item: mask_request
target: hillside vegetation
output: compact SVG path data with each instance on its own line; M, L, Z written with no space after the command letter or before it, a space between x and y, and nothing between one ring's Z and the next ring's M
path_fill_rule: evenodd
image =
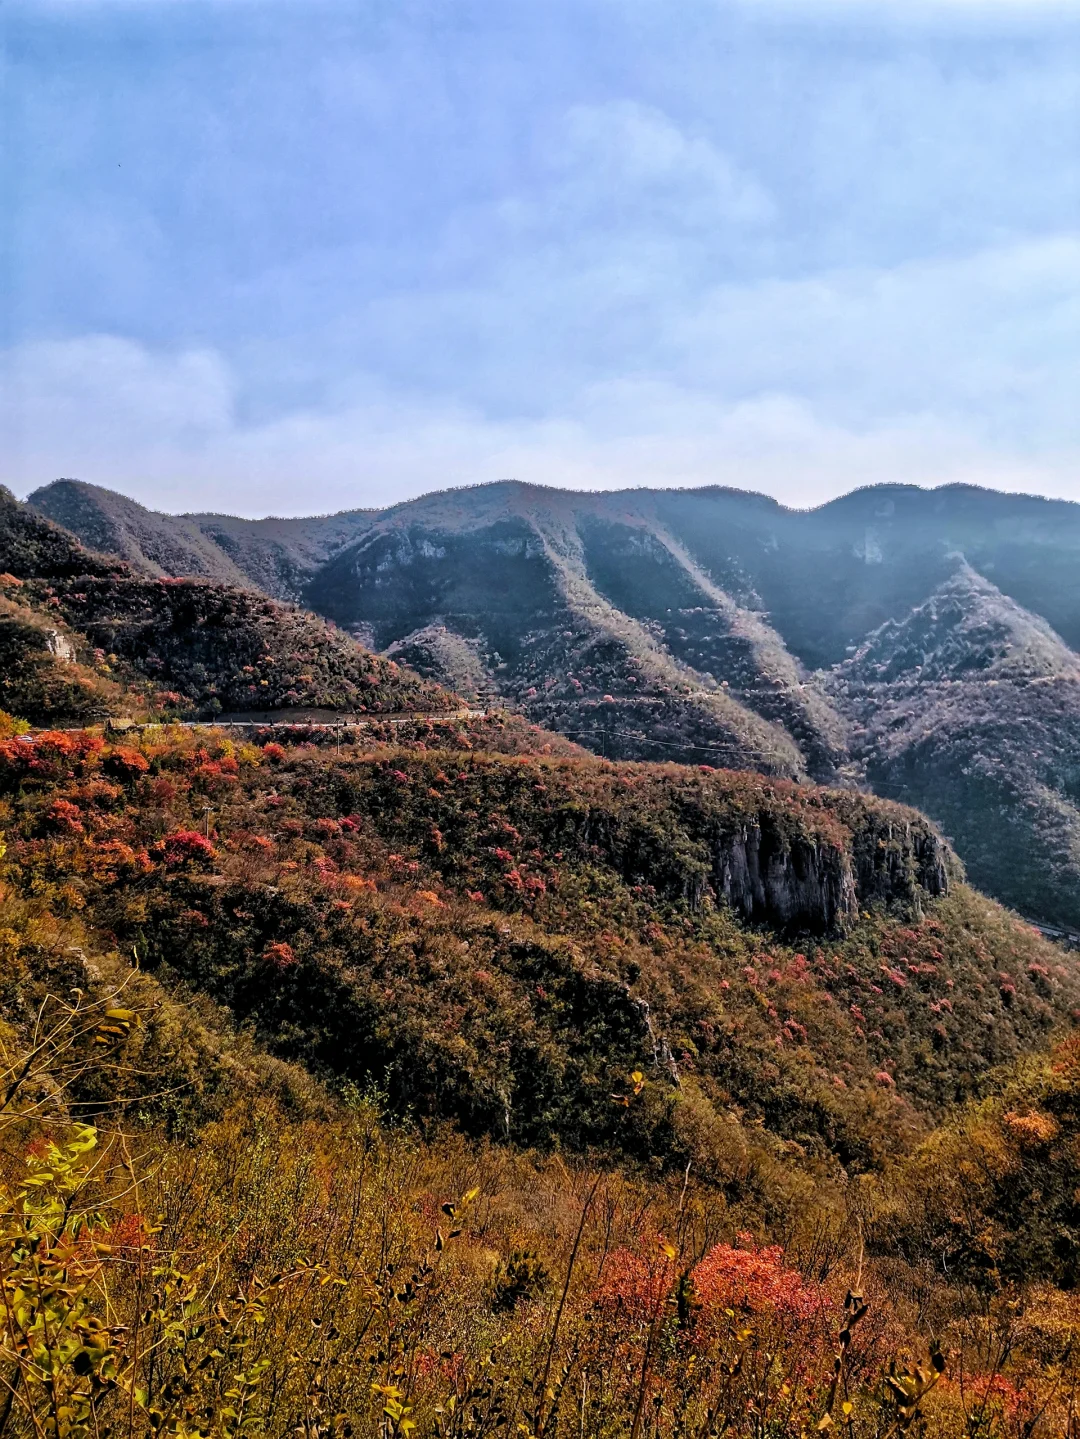
M5 1000L0 1156L7 1217L0 1254L9 1433L140 1435L542 1436L843 1435L1071 1436L1078 1375L1071 1342L1070 1048L1032 1058L1078 1006L1078 976L1065 955L961 883L955 861L923 817L895 803L748 774L574 758L559 738L495 717L374 727L356 749L315 726L289 744L160 726L115 743L92 731L0 738L0 981Z
M847 1439L1077 1439L1075 1101L1080 978L1072 959L966 885L956 857L922 813L868 794L791 783L802 762L789 737L776 773L603 760L511 713L466 717L457 698L319 621L248 589L137 574L8 502L0 609L4 694L21 718L0 717L0 1315L0 1429L17 1439L239 1439L243 1434L341 1439L716 1439L837 1433ZM303 702L340 713L366 710L364 731L247 726L243 737L159 723L112 738L96 727L29 731L25 722L244 710L299 717ZM721 693L627 694L620 714L651 715L651 739L723 718L763 763L785 714L751 712ZM942 654L942 694L973 604L999 606L971 583L920 618L919 652ZM568 638L630 677L623 622L609 605ZM840 678L852 689L884 664L910 672L908 637L887 631ZM1015 615L996 651L991 613L986 684L1022 686ZM483 645L433 624L423 641L476 672ZM762 657L768 636L725 610ZM590 695L577 714L607 714L618 698ZM1038 664L1062 653L1037 629Z
M33 495L33 507L52 522L77 535L90 549L122 559L137 570L161 577L194 576L232 585L253 585L276 599L295 604L310 573L362 533L378 512L357 511L305 520L268 519L251 521L213 514L174 516L156 513L110 490L72 480L58 480Z
M975 883L1034 918L1080 928L1080 819L1076 810L1080 715L1080 506L959 486L924 491L911 486L870 487L811 511L789 511L766 497L719 489L580 495L510 482L426 497L391 509L314 519L250 521L155 516L101 490L65 482L38 491L31 501L89 538L110 532L117 553L135 555L144 534L190 526L258 586L276 595L287 568L291 594L373 646L477 703L507 703L603 756L740 766L789 777L859 785L924 808L952 838ZM176 573L202 570L176 552Z
M115 747L91 736L12 738L0 754L3 820L22 888L139 952L143 963L225 1003L275 1053L325 1076L380 1084L401 1111L454 1118L468 1130L533 1143L620 1149L662 1163L739 1163L754 1149L861 1167L875 1163L951 1102L979 1092L992 1068L1039 1043L1077 1005L1077 978L1054 949L949 878L952 862L932 829L914 811L845 793L802 789L754 776L474 752L494 722L422 728L410 746L373 751L255 745L164 729ZM636 1129L611 1128L610 1095L634 1068L654 1077Z
M685 534L549 509L538 524L481 508L479 550L371 517L350 563L372 598L365 633L394 659L255 589L153 574L96 553L8 497L0 527L0 682L15 716L0 713L0 1428L3 1439L505 1439L811 1439L1080 1439L1077 968L1074 957L969 887L949 843L921 812L851 785L862 774L905 796L926 780L980 865L1027 843L999 873L1049 906L1073 881L1031 813L1033 786L1067 797L1072 653L1054 628L955 558L901 617L880 617L828 675L811 679L729 573L708 570ZM250 715L242 731L151 722L118 735L87 722L102 712L162 720L235 706ZM360 712L365 727L264 726L259 718ZM477 685L488 711L473 715L433 679L452 672ZM693 765L604 759L577 747L574 732L591 747L695 758ZM404 574L415 623L396 641L385 637ZM435 595L488 607L471 630ZM517 714L492 702L530 676ZM794 782L810 768L841 778L844 788ZM441 500L424 521L453 529Z
M351 638L307 612L275 602L250 590L205 582L150 578L92 551L0 490L0 656L6 660L0 685L8 709L34 722L80 721L104 714L210 716L224 712L319 709L359 713L437 711L457 706L456 698L356 644Z
M1034 618L965 566L907 617L876 630L851 658L832 672L827 685L837 704L859 721L852 734L852 747L874 789L931 812L956 845L978 883L1024 912L1068 925L1077 923L1080 888L1080 660L1044 622Z

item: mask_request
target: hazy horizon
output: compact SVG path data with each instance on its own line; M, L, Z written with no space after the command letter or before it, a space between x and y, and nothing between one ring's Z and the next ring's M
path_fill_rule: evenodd
M8 128L3 154L0 478L21 495L64 475L115 490L157 510L296 515L391 505L429 492L505 478L570 490L728 485L806 509L871 483L964 484L1080 500L1080 0L799 0L686 0L676 16L658 0L458 0L374 0L360 13L344 0L14 0L0 15Z
M855 494L880 490L914 489L922 493L933 493L938 490L972 490L999 494L1022 500L1042 500L1063 504L1080 504L1080 500L1042 495L1032 491L1002 490L960 481L946 482L939 485L922 485L901 481L879 481L857 486L824 500L804 506L786 503L762 490L752 490L737 486L708 484L655 486L646 483L589 490L504 478L426 490L402 500L391 501L386 505L362 505L346 506L333 510L305 509L266 511L216 508L198 509L187 507L168 509L161 506L144 505L149 510L175 517L216 515L257 521L264 520L314 519L363 510L386 511L417 501L505 485L513 485L571 495L665 492L693 492L710 489L732 492L769 501L789 511L806 513L849 498ZM57 480L17 492L17 498L25 499L54 483L94 483L81 481L74 477L58 477ZM114 487L98 485L98 489L105 490L141 504L134 496Z

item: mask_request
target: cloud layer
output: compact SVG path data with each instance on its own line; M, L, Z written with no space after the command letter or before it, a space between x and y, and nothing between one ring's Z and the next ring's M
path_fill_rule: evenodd
M384 7L311 6L73 1L9 12L5 77L20 103L0 182L16 199L6 243L0 436L6 482L23 491L64 473L111 485L162 507L297 512L388 502L435 487L506 477L569 485L738 483L807 505L862 482L965 480L1080 498L1080 46L1079 5L948 0L899 8L856 1L686 0L677 22L659 0L549 0L543 7L464 0L450 10L429 0Z

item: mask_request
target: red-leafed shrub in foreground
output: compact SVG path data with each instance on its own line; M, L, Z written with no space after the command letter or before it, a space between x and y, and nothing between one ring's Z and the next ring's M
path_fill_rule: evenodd
M818 1316L830 1305L829 1297L821 1285L806 1282L797 1270L785 1264L783 1248L776 1246L757 1248L749 1235L739 1235L737 1247L720 1244L711 1249L692 1272L694 1296L699 1307L696 1328L706 1331L727 1308L754 1314L771 1313L782 1322L802 1323Z
M730 1311L750 1315L768 1315L784 1329L796 1329L824 1314L831 1301L823 1286L805 1281L798 1271L784 1263L784 1250L778 1246L757 1248L750 1235L739 1235L737 1248L723 1243L712 1248L679 1284L679 1267L658 1244L655 1256L623 1248L610 1255L596 1298L602 1308L634 1324L650 1323L671 1298L671 1313L682 1307L673 1302L677 1285L690 1300L689 1328L696 1345L718 1339L726 1329Z
M660 1313L667 1297L673 1288L676 1275L675 1263L658 1246L654 1256L626 1248L617 1249L609 1256L595 1298L601 1308L613 1316L635 1325L648 1324Z

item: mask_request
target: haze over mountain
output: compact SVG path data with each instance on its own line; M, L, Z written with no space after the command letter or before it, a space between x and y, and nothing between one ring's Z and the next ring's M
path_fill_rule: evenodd
M911 486L868 487L812 511L790 511L767 497L725 489L578 494L508 482L434 494L390 509L293 520L160 515L94 486L61 480L32 494L29 504L87 541L158 573L235 579L313 609L374 648L471 699L511 703L532 720L613 757L683 760L872 787L926 809L951 835L976 884L1039 918L1080 921L1080 505L959 486L927 491Z

